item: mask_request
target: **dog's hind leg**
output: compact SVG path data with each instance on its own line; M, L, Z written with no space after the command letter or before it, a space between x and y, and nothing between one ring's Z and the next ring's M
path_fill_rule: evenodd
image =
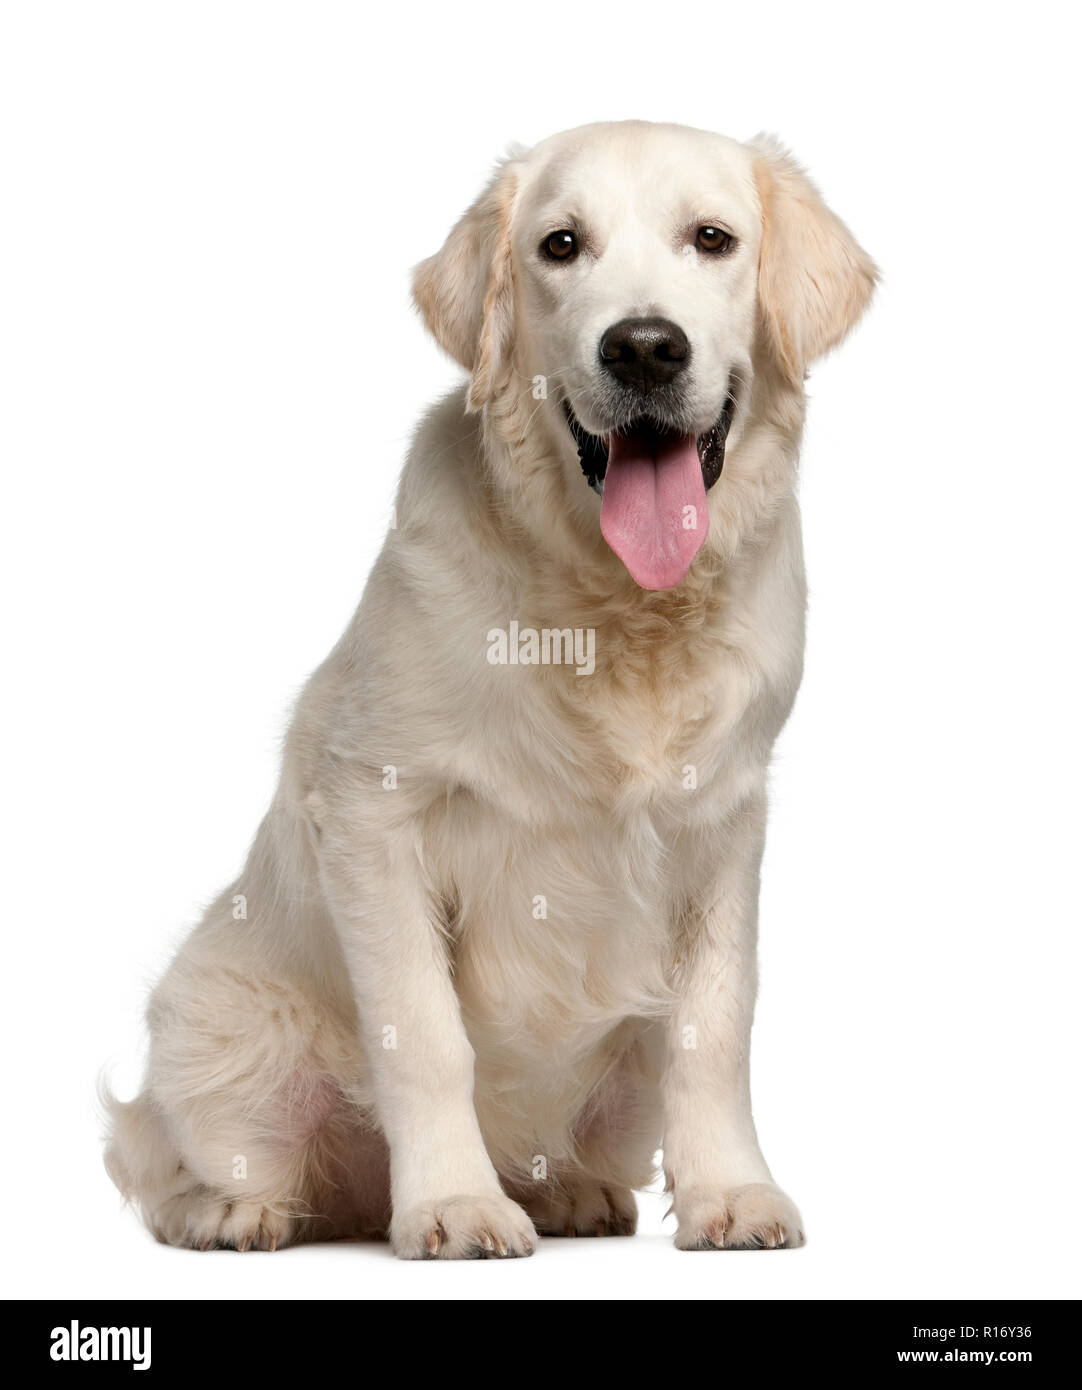
M148 1228L160 1242L199 1249L227 1246L239 1249L274 1249L296 1238L298 1226L292 1214L260 1201L252 1201L233 1195L239 1188L202 1181L183 1158L167 1118L146 1090L128 1104L107 1098L112 1130L105 1158L107 1170L124 1196L136 1204Z
M553 1184L541 1187L535 1192L517 1190L513 1193L525 1208L539 1233L545 1236L628 1236L635 1233L638 1217L638 1211L634 1193L630 1188L604 1184L587 1176L569 1173Z
M639 1215L634 1191L648 1186L657 1174L656 1154L660 1143L661 1115L655 1068L636 1024L628 1024L623 1031L627 1045L591 1095L572 1128L576 1161L555 1163L544 1181L511 1184L512 1195L523 1205L541 1234L553 1236L633 1236Z
M156 992L150 1009L151 1051L146 1090L130 1104L107 1101L113 1128L105 1162L119 1189L137 1204L148 1228L163 1242L195 1248L273 1249L301 1240L384 1232L389 1218L385 1153L381 1138L366 1127L354 1093L364 1066L346 1021L319 1007L297 986L221 963L181 956Z

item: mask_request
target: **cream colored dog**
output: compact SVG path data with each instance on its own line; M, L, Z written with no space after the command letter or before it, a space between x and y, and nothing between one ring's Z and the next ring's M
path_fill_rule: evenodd
M660 1144L683 1249L798 1246L802 1219L762 1159L751 1114L747 1055L756 983L756 915L768 759L801 680L805 592L795 486L808 365L839 341L868 304L876 269L793 161L768 140L745 145L692 129L634 122L583 127L511 156L415 279L414 295L429 330L470 376L423 421L404 471L392 528L351 626L302 694L288 740L280 786L242 872L187 940L152 997L147 1085L131 1104L112 1102L108 1170L162 1241L259 1249L343 1234L387 1234L403 1258L526 1255L542 1234L631 1234L637 1188L650 1181Z

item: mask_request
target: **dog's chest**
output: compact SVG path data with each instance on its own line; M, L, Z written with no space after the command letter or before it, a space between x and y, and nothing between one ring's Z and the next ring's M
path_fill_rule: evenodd
M470 742L462 766L474 775L453 791L431 842L454 916L456 986L479 1049L519 1054L570 1067L621 1018L650 1016L667 1007L674 928L690 904L708 895L726 818L762 773L779 717L774 675L720 618L700 622L693 636L673 619L633 628L597 622L590 673L567 664L505 666L494 673L487 721Z
M441 881L452 884L454 978L470 1031L498 1050L564 1066L583 1048L590 1049L620 1019L665 1009L670 930L677 888L668 849L652 816L644 809L608 816L559 818L529 826L465 793L448 810L445 831L437 837Z
M717 795L732 778L718 773L750 696L745 682L736 690L736 671L715 690L690 678L667 692L656 671L645 682L624 664L608 663L589 677L554 671L528 671L518 675L516 737L489 749L487 790L459 788L442 813L430 841L455 919L455 978L470 1026L512 1051L587 1047L622 1017L649 1015L665 1008L673 923L701 886L682 842L693 825L696 843L729 794Z
M752 650L727 644L721 629L701 633L694 643L682 634L652 637L604 627L597 634L596 668L588 677L553 669L546 687L527 692L539 720L556 720L560 745L568 750L566 787L595 802L603 814L644 809L663 819L695 817L688 792L700 791L744 762L744 755L759 758L759 749L746 745L746 729L760 707L771 703L769 683Z

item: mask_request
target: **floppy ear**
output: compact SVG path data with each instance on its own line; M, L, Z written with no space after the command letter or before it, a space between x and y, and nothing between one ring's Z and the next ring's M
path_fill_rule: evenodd
M415 267L412 284L413 299L428 328L442 348L471 374L466 412L476 412L505 386L510 374L514 316L514 304L510 232L511 213L517 180L511 162L502 164L482 194L455 225L440 251Z
M755 172L763 213L763 233L759 271L759 301L765 336L785 376L799 386L810 364L838 343L863 314L878 278L877 267L839 218L827 208L814 185L793 158L771 137L759 136L750 143L756 157Z

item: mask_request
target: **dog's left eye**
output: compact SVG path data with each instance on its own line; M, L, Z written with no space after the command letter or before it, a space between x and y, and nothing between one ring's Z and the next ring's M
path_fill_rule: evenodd
M552 260L565 261L573 259L578 251L578 243L574 234L567 230L559 230L548 236L542 244L541 249L543 255Z
M697 246L704 251L716 253L724 253L731 248L733 241L732 236L720 228L710 225L699 227L696 237Z

